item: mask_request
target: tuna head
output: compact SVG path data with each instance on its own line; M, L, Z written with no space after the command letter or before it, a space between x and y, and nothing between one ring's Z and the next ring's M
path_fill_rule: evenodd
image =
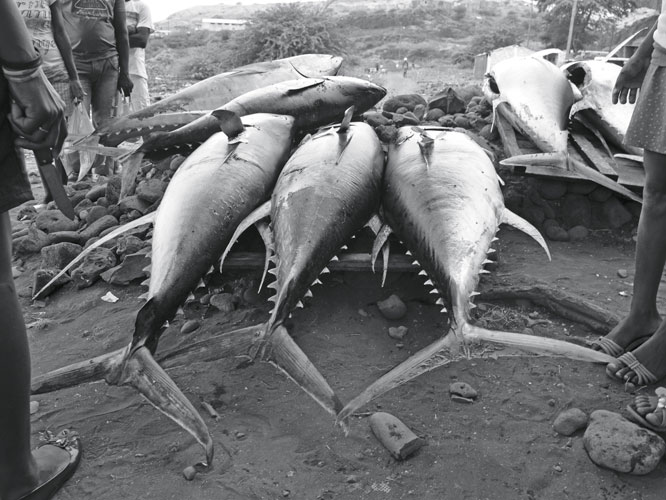
M528 137L544 152L566 153L568 134L567 130L570 110L574 102L574 93L570 84L558 67L541 58L528 56L512 58L499 62L486 74L483 85L484 94L492 101L494 110L500 113L516 128Z
M343 96L347 96L351 98L350 100L355 107L357 113L369 109L375 105L386 96L387 90L383 87L369 81L352 77L336 77L342 83L340 91Z

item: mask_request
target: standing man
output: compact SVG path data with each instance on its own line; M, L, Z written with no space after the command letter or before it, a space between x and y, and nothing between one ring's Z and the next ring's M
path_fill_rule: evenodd
M151 13L147 4L141 0L125 0L126 16L130 50L129 59L129 72L131 80L133 84L132 97L132 104L135 111L142 109L150 105L147 74L145 62L145 49L147 45L150 34L154 31L152 21Z

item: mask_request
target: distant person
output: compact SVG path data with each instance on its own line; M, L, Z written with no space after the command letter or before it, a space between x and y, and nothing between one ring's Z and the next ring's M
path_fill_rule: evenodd
M129 72L133 87L131 97L134 110L142 109L150 105L150 101L148 83L148 79L145 62L145 49L147 45L150 34L154 31L150 9L144 1L140 0L126 0L125 7L130 50L129 59Z
M133 85L129 75L129 44L125 13L125 0L59 0L62 4L63 15L67 32L71 40L73 53L77 69L85 94L84 103L86 110L90 113L92 107L92 121L96 128L102 127L111 119L116 94L119 90L126 96L130 96ZM103 167L96 161L96 171L101 174L108 174L108 160Z
M403 72L403 77L405 77L407 76L407 72L409 68L409 62L407 58L405 57L402 64Z
M617 78L612 95L613 103L637 102L625 138L625 143L644 149L645 182L643 192L643 201L638 227L635 261L634 289L629 313L607 336L597 340L597 347L618 359L608 364L606 372L611 377L640 386L654 383L666 376L666 325L658 311L656 300L666 258L666 0L662 0L662 11L657 21L634 54L624 65Z
M0 0L0 170L2 177L0 184L0 316L2 318L0 360L0 499L5 500L50 500L78 467L81 455L79 438L65 431L31 452L30 396L31 368L28 338L12 275L12 243L9 210L33 198L22 154L16 146L34 150L52 148L60 144L65 127L63 116L64 104L46 78L41 67L41 57L34 48L32 39L14 0Z

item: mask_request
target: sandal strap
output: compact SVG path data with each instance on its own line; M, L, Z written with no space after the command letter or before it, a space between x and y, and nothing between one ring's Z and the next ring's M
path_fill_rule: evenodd
M595 340L589 343L593 346L598 346L603 352L613 357L617 358L625 353L625 349L611 339L602 336Z
M617 358L622 363L633 371L636 376L637 381L637 385L649 385L657 382L658 378L638 360L632 352L626 352L626 353Z

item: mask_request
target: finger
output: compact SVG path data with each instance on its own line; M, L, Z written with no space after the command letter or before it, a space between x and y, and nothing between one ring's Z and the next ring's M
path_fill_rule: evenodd
M50 126L48 130L44 128L29 136L21 135L15 139L14 143L25 149L36 150L38 149L53 148L59 143L63 128L58 121Z
M8 115L8 120L12 129L17 137L25 139L37 143L41 142L47 137L49 133L49 129L45 127L39 127L33 132L29 134L21 127L15 123L15 119L12 115Z
M613 87L611 99L613 104L617 104L618 102L619 90L616 86L614 89Z
M619 100L621 104L626 104L627 100L627 90L626 88L622 88L619 94Z
M629 103L633 104L636 102L638 93L638 89L630 89L628 97Z
M57 117L47 113L39 112L31 117L30 113L26 113L26 109L19 106L16 102L12 102L10 120L10 122L18 129L17 134L24 136L31 136L37 132L40 126L48 132L48 127L44 124L49 124Z

